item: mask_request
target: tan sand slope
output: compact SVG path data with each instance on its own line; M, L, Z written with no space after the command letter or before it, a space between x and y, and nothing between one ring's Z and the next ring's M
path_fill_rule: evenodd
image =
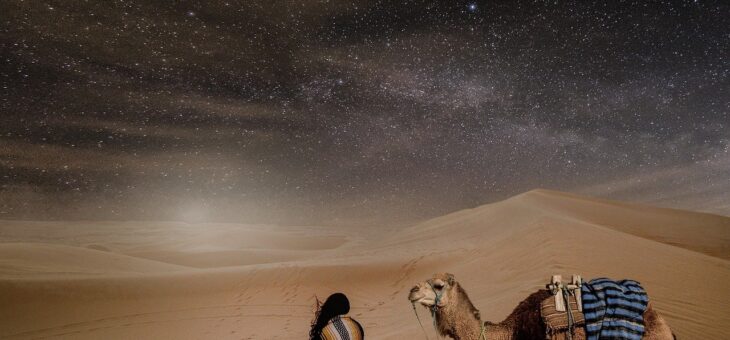
M61 245L25 243L0 243L0 278L24 278L41 277L45 278L59 276L118 275L137 273L159 273L187 269L185 267L97 250Z
M411 285L437 271L453 272L487 320L502 319L527 294L542 286L551 273L579 273L588 278L602 276L637 279L646 287L653 301L681 339L725 339L730 332L730 255L730 218L585 198L540 189L497 203L462 211L392 232L375 229L350 230L331 228L301 228L219 225L198 228L214 236L207 237L184 226L107 225L109 236L76 227L69 228L77 237L54 228L53 232L68 245L105 247L124 259L135 253L153 253L155 262L189 263L195 259L191 254L201 252L204 264L186 267L170 264L176 270L151 272L118 270L113 275L53 273L45 270L19 278L16 274L0 276L0 338L53 338L303 339L307 331L314 295L323 297L334 291L344 291L350 298L353 306L351 314L363 323L369 339L411 339L424 338L406 296ZM0 227L0 240L31 242L32 232L7 222ZM435 336L426 310L418 309L431 338ZM289 249L291 239L302 238L305 246ZM38 231L59 226L35 226ZM241 255L240 262L225 259ZM98 256L106 252L87 250ZM252 251L260 257L245 255Z
M727 217L710 214L647 206L638 204L594 199L588 200L581 196L560 192L544 190L534 190L524 198L530 201L532 206L565 214L588 222L605 226L616 230L700 252L730 260L730 235L728 231L730 224Z
M87 249L100 250L154 261L199 268L248 265L260 263L281 262L322 255L325 250L337 248L349 241L357 241L359 237L347 236L319 228L305 227L286 227L231 224L196 224L165 222L45 222L7 221L0 224L0 241L7 243L44 243L71 246Z

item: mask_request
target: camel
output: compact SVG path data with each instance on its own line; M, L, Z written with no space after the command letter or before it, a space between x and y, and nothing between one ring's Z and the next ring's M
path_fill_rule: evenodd
M533 293L520 303L504 321L497 323L487 321L482 323L479 310L475 308L464 289L454 278L452 274L444 273L435 274L431 279L419 283L410 290L409 299L413 304L419 303L432 311L435 327L440 334L456 340L501 340L546 339L545 326L540 315L540 302L553 295L547 290L539 290ZM662 317L652 308L650 303L643 315L645 327L644 340L669 340L675 339L669 327ZM581 332L577 332L573 340L584 340L585 335ZM439 296L437 301L437 291Z

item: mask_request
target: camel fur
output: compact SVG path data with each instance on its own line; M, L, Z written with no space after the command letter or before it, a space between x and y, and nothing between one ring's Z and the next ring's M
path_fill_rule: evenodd
M486 322L482 323L480 312L472 303L463 287L454 278L453 274L442 273L434 275L431 279L419 283L410 290L409 299L412 303L418 303L432 310L435 326L440 335L450 337L456 340L512 340L545 339L546 333L545 326L540 315L540 302L552 295L548 290L538 290L519 303L509 316L503 321L499 323ZM644 340L670 340L674 337L666 322L649 304L643 315L645 327ZM573 340L585 340L583 332L578 332ZM437 293L440 295L435 309ZM479 337L483 330L485 337Z

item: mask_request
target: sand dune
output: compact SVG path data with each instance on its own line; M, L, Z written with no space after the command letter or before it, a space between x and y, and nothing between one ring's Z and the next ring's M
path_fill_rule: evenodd
M25 243L0 243L0 277L21 279L35 277L51 278L58 277L72 277L94 275L119 275L139 273L157 273L187 269L184 267L98 250L61 245Z
M606 200L590 199L567 193L543 190L534 190L524 197L534 206L585 221L653 240L701 252L726 259L730 259L730 232L730 221L727 217L710 214L647 206L633 203L631 204Z
M0 224L0 241L13 243L0 244L0 338L53 338L302 339L307 332L314 295L323 297L334 291L343 291L352 299L352 314L364 324L369 339L424 338L406 296L411 285L437 271L453 272L487 320L502 319L527 294L542 286L551 273L579 273L588 278L602 276L639 279L680 339L724 339L730 330L730 218L705 214L585 198L568 194L538 189L501 202L461 211L398 230L255 226L222 224L196 225L161 223L51 223L7 222ZM419 307L421 318L430 318L424 309ZM436 335L425 320L432 339Z

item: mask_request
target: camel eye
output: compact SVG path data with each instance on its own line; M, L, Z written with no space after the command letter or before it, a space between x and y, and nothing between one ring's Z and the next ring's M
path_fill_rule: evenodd
M443 288L445 286L441 283L435 283L434 286L434 288L439 289L439 290Z

